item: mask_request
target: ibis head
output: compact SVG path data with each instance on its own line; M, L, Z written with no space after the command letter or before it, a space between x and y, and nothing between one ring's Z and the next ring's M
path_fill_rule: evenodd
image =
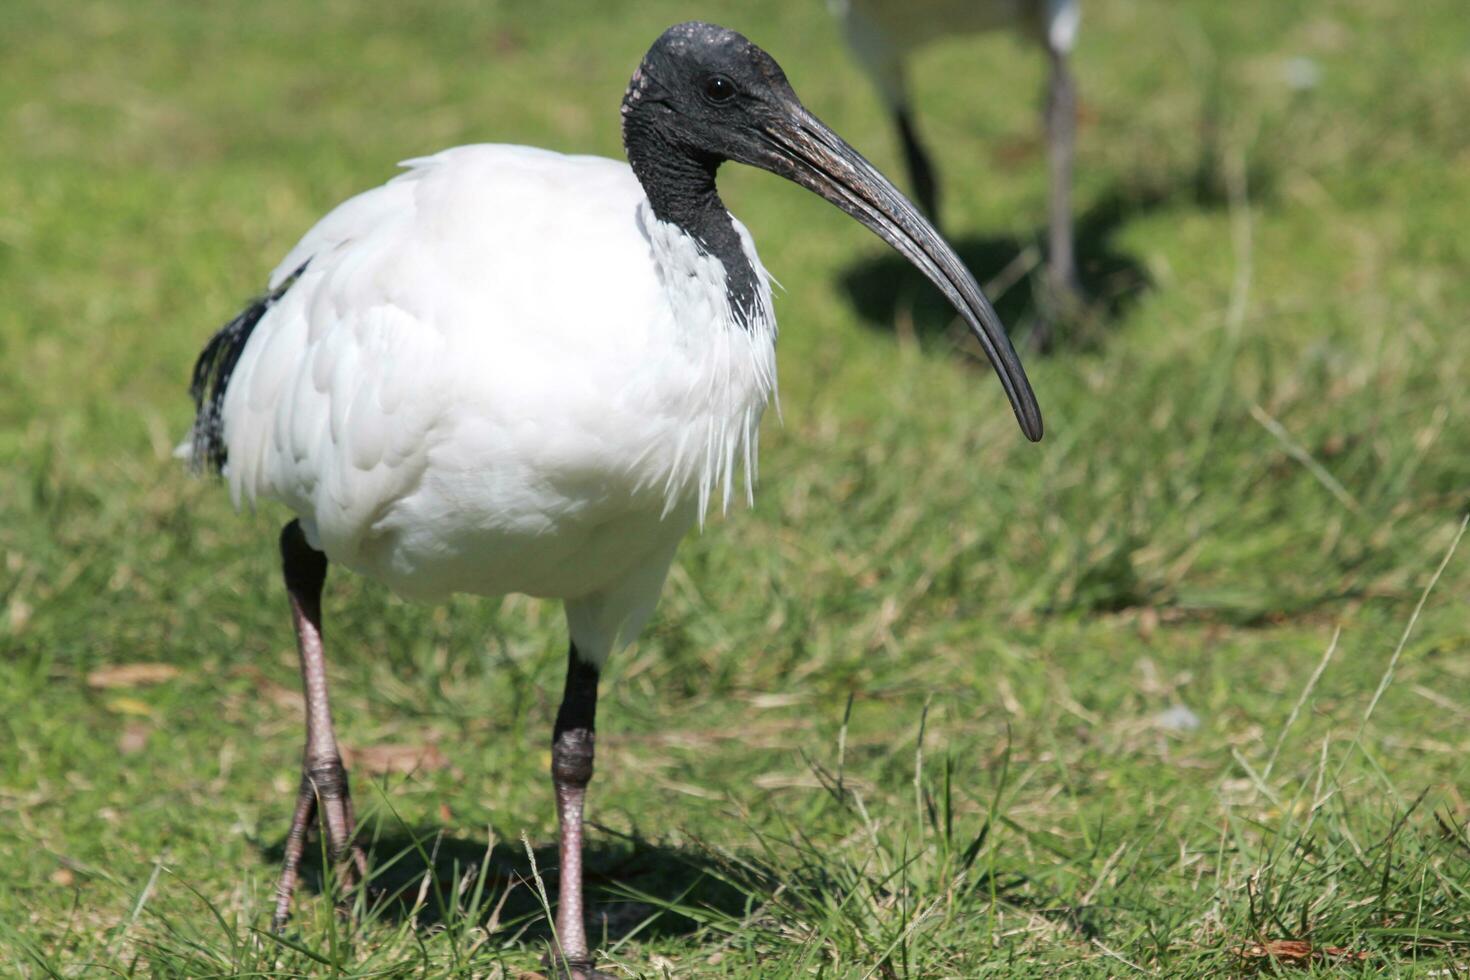
M676 222L703 241L718 241L729 219L715 191L715 171L727 159L770 171L817 193L874 231L933 282L966 320L998 374L1022 430L1030 440L1040 440L1044 424L1026 373L993 308L955 251L902 193L860 154L803 106L780 67L770 55L735 31L693 21L668 28L651 47L632 78L623 102L623 137L628 158L660 220Z

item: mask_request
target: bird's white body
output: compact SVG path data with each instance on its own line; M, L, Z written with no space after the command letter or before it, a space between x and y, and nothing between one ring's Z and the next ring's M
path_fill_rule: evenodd
M1080 0L829 0L829 6L841 22L849 44L871 76L890 108L898 108L905 103L903 60L914 50L940 38L1005 29L1017 30L1038 40L1055 53L1068 53L1074 47L1081 16Z
M582 860L586 792L594 771L598 687L602 665L615 646L634 637L654 608L679 540L715 501L728 505L741 469L752 493L759 423L777 384L770 282L747 232L720 202L715 179L721 162L738 161L776 173L824 197L885 239L943 291L986 349L1023 433L1037 441L1044 429L1034 392L996 313L955 251L883 175L801 105L776 60L734 30L689 21L662 32L634 71L620 107L626 163L515 146L467 146L408 163L408 172L339 206L308 232L272 275L269 291L210 336L195 362L189 390L197 413L185 456L227 476L235 502L278 499L297 514L280 532L281 570L297 641L306 710L301 780L285 841L272 925L285 928L311 826L318 821L335 882L349 888L370 879L331 713L322 629L322 591L330 563L341 564L413 598L516 592L564 600L570 635L565 687L552 732L550 766L558 816L557 902L550 972L576 980L613 980L596 967L583 913Z
M618 639L631 639L651 611L678 542L714 499L728 504L743 465L748 494L761 414L775 388L774 326L766 277L743 225L735 224L759 283L757 311L729 310L723 266L680 228L656 220L638 181L624 162L516 146L465 146L409 163L408 172L339 206L305 235L272 275L273 290L306 268L259 322L239 357L222 408L228 479L235 500L277 499L296 512L309 541L331 559L412 598L516 592L564 599L578 651L599 665Z

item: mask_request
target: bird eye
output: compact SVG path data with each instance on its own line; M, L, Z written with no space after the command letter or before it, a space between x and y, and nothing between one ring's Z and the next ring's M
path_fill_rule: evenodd
M736 89L733 83L727 78L721 75L713 75L704 80L703 92L706 99L713 104L723 104L728 102L736 95Z

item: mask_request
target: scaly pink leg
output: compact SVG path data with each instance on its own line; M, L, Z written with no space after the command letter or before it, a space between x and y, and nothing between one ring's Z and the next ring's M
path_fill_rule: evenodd
M581 659L574 644L570 650L566 687L554 728L551 769L558 807L559 829L559 890L555 926L558 949L552 959L554 975L572 980L615 980L611 976L595 969L588 945L585 928L582 880L583 813L587 786L593 774L598 669Z
M308 830L319 814L323 825L330 857L344 891L366 876L366 857L354 839L355 819L347 775L335 737L328 697L321 627L321 594L327 571L327 558L309 546L297 520L285 526L280 539L283 571L298 642L306 706L306 743L303 757L302 780L286 841L283 866L277 888L273 927L277 932L284 928L297 882Z

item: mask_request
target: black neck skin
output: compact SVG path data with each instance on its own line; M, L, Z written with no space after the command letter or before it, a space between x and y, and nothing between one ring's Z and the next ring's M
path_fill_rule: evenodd
M715 178L721 159L672 142L657 126L646 124L637 111L624 118L624 140L626 153L658 219L673 224L692 237L706 253L720 260L725 269L728 300L741 325L748 328L756 308L758 292L757 276L745 254L730 215L718 194Z

